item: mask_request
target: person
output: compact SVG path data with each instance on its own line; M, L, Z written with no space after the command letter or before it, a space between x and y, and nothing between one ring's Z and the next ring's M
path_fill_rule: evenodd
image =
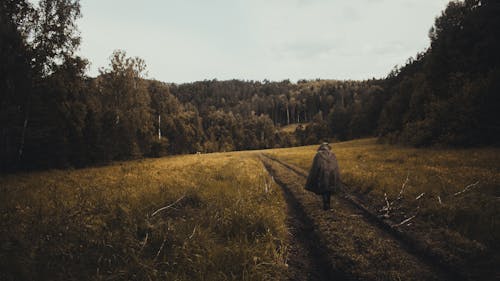
M313 160L312 166L307 179L305 187L306 190L310 191L322 196L323 206L324 210L330 210L330 202L331 194L337 191L340 185L340 177L338 165L336 157L332 151L331 153L331 148L327 142L320 145Z

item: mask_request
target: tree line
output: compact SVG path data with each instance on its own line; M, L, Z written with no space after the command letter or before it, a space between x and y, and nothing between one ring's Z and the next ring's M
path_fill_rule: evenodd
M378 133L385 140L392 142L400 142L418 146L441 145L466 146L479 145L500 145L500 115L498 109L500 105L500 16L500 2L493 0L467 0L465 1L452 1L436 20L434 26L429 30L430 46L424 52L417 54L415 58L410 58L404 66L394 69L384 81L382 85L390 97L384 107L379 120Z
M78 0L41 0L37 6L26 0L5 0L0 5L0 154L2 171L56 167L78 167L117 160L187 153L244 150L314 144L327 139L345 140L367 136L379 136L381 140L416 145L479 145L499 143L500 127L498 115L499 70L498 5L495 1L468 0L464 2L451 2L430 31L431 46L401 67L396 68L384 79L360 81L304 80L293 83L287 80L277 82L232 80L226 81L209 80L175 85L146 78L146 63L138 57L128 57L124 51L114 51L107 67L101 68L98 76L94 78L84 75L88 62L75 54L80 42L75 21L81 16ZM299 125L293 133L280 128L292 124Z

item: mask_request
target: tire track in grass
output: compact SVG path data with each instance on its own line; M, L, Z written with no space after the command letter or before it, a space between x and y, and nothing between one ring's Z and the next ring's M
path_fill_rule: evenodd
M263 161L264 166L275 181L282 189L287 205L287 214L288 216L287 223L290 233L290 246L288 264L290 280L326 281L329 280L356 280L335 268L328 256L326 248L322 247L322 239L318 234L314 224L290 189L277 177L269 164Z
M363 280L460 280L460 277L436 264L431 260L408 248L407 243L386 228L390 225L375 221L375 217L370 217L371 212L365 207L356 206L356 202L352 202L335 196L331 199L334 204L332 211L326 212L320 210L320 200L314 195L303 190L303 182L306 175L303 171L279 160L265 156L261 158L267 168L279 184L293 196L307 217L309 217L317 229L318 240L326 244L324 255L327 255L337 272L343 272L343 276Z

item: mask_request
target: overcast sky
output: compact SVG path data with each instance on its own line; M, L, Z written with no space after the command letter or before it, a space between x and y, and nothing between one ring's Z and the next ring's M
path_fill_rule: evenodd
M108 66L110 53L117 49L125 50L129 56L139 56L147 62L148 77L167 82L181 83L209 79L279 80L316 79L362 79L383 77L397 64L401 64L429 45L428 32L435 19L446 6L447 0L212 0L124 0L120 1L82 0L81 5L83 17L79 20L82 42L79 54L92 62L88 74L96 77L99 68Z

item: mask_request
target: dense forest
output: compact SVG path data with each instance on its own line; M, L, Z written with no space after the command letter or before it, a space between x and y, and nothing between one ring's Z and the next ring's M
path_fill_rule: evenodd
M391 97L385 105L379 120L378 133L389 140L419 146L425 146L439 144L459 146L484 145L498 145L500 141L500 115L498 109L500 105L500 1L492 0L451 1L444 12L436 20L429 32L430 46L427 50L408 60L406 65L393 71L383 83L383 87Z
M276 82L267 81L211 80L182 84L172 84L146 79L146 62L139 58L128 57L124 51L117 50L111 54L108 66L100 69L100 75L94 78L84 75L88 62L76 54L80 41L75 21L81 16L79 2L75 0L41 0L36 6L26 0L4 0L0 5L0 170L40 169L52 167L77 167L133 158L187 153L241 150L313 144L325 140L344 140L366 136L379 136L380 140L420 146L439 145L467 146L500 144L499 94L500 90L500 16L500 3L496 1L472 0L450 2L429 32L430 42L428 49L408 60L404 66L393 69L385 79L360 81L319 80L291 82L287 80ZM297 124L295 132L281 130L285 125Z

